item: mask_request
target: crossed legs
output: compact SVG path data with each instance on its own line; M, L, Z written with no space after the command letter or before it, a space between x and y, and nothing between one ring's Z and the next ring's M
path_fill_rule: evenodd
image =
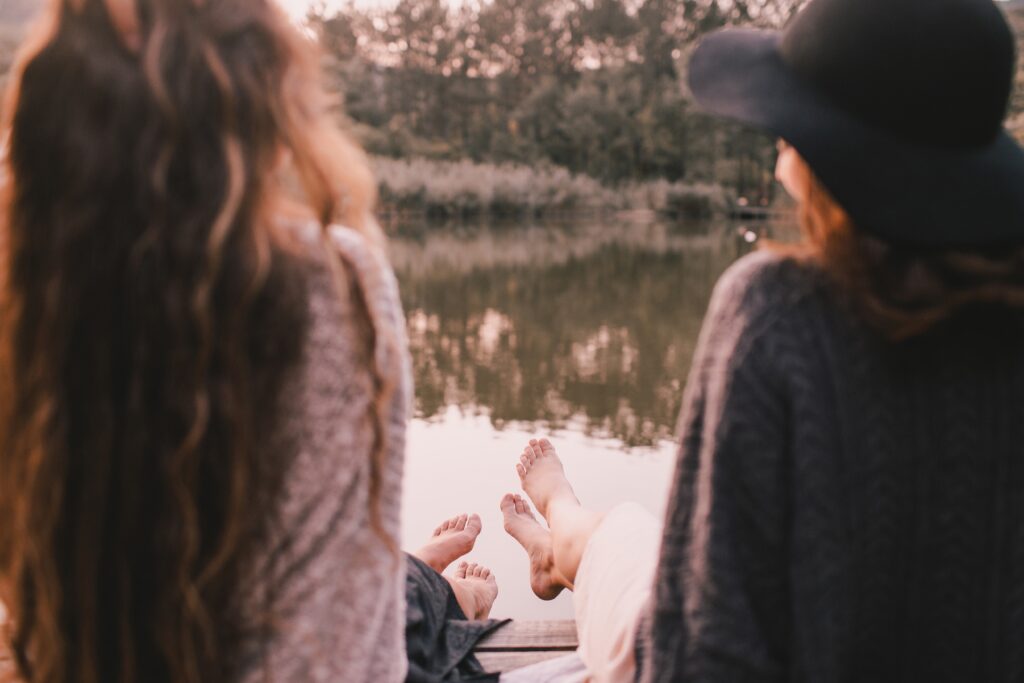
M505 529L526 551L530 561L530 587L538 597L549 601L567 588L573 591L584 552L592 536L604 520L606 515L587 509L581 505L565 475L564 468L553 445L546 439L532 439L527 445L515 466L525 492L547 524L547 528L540 524L525 498L515 494L506 494L501 501ZM450 584L461 607L469 619L487 618L498 591L494 577L486 567L462 561L453 574L444 574L450 565L471 551L482 527L479 515L459 515L438 526L428 543L413 554L444 577Z
M447 520L437 527L427 544L412 554L444 577L451 587L460 606L469 620L486 619L498 593L498 584L488 568L475 563L460 562L453 574L445 574L449 566L472 551L482 528L480 517L475 514L469 515L463 514Z

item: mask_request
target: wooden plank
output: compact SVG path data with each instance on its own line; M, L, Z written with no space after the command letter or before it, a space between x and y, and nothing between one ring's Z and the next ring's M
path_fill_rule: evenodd
M508 672L522 667L557 658L567 656L567 651L515 651L493 652L481 652L477 651L476 655L485 670L492 673Z
M578 641L575 622L571 620L561 621L514 621L507 624L481 641L476 648L476 652L503 651L574 651L578 646Z

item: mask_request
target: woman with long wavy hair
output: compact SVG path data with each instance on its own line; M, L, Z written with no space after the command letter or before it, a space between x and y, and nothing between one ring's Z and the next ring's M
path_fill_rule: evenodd
M19 679L35 683L287 681L398 681L404 677L402 560L396 551L401 470L409 385L398 293L371 213L375 188L363 154L338 131L320 86L316 53L270 0L54 0L18 58L5 100L0 209L0 590L8 613L4 634Z

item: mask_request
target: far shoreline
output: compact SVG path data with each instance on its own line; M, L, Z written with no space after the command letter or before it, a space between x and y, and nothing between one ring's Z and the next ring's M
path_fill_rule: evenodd
M371 157L380 188L380 211L386 215L401 217L420 217L433 221L497 219L504 220L591 216L605 217L624 212L650 212L661 217L695 220L726 218L744 204L734 191L716 183L691 182L671 182L664 179L628 182L615 187L605 185L588 176L573 174L563 168L549 165L532 166L508 163L479 163L468 160L437 160L425 158L391 158ZM770 207L756 207L763 211Z

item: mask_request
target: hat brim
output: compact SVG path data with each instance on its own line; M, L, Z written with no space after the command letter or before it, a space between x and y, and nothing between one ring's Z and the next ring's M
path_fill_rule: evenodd
M780 54L781 33L727 28L704 39L689 63L689 86L697 102L710 112L758 127L784 139L796 148L828 190L861 228L895 243L938 246L979 246L1024 243L1024 150L1005 129L989 146L971 149L934 147L909 142L861 121L815 91L787 67Z

